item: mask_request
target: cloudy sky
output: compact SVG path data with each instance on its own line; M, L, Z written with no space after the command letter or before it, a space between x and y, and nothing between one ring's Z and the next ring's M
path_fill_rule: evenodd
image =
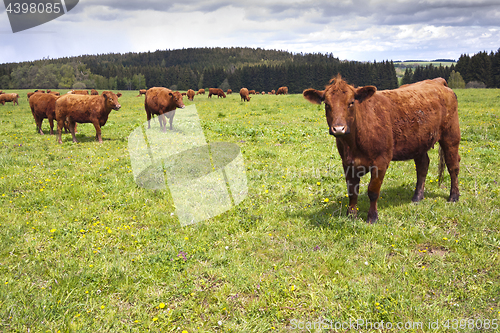
M500 0L251 0L185 0L181 1L159 0L81 0L75 8L63 16L40 26L13 34L4 5L0 3L0 63L89 54L137 52L196 47L256 47L308 53L332 53L341 59L367 61L450 58L457 59L462 53L472 54L482 51L497 51L500 47Z

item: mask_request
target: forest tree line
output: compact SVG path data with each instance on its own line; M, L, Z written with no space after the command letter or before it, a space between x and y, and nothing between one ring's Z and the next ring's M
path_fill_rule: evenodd
M452 72L459 73L465 84L477 83L476 85L472 84L471 86L483 86L487 88L500 88L500 48L495 52L488 53L483 51L470 56L465 54L461 55L456 64L449 66L433 66L432 64L424 66L417 66L414 71L411 68L407 68L402 80L402 84L407 84L416 82L427 79L442 77L448 80Z
M307 88L323 89L330 79L339 73L350 83L358 86L372 84L381 89L394 89L398 84L393 62L387 61L370 63L353 61L341 61L331 54L294 54L283 51L243 48L195 48L189 49L136 53L95 55L40 60L31 62L0 64L0 89L55 89L87 88L121 90L135 90L159 86L179 90L196 89L214 87L237 90L243 87L260 91L276 90L281 86L288 86L290 93L300 93Z

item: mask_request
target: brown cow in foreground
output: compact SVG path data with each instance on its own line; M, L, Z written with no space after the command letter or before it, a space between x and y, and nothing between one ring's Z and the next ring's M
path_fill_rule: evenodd
M145 95L147 90L145 89L140 89L139 91L139 95L135 96L138 97L142 95Z
M118 101L117 95L110 91L104 91L100 96L91 95L87 96L83 95L67 94L60 97L56 102L56 107L55 112L58 125L58 142L62 144L61 133L65 120L69 121L69 128L73 138L73 142L77 142L75 135L75 123L92 123L96 130L96 139L102 144L101 127L105 125L109 115L112 110L119 110L121 106Z
M13 102L13 105L19 105L18 101L19 97L20 96L16 93L3 93L5 94L0 94L0 104L5 105L6 102Z
M246 88L241 88L240 91L240 97L242 101L250 101L251 97L249 97L249 90Z
M177 91L173 92L169 89L161 87L154 87L147 90L145 98L145 109L147 114L148 130L150 127L151 116L155 114L159 116L160 129L164 132L166 132L166 124L165 115L169 118L170 130L173 130L173 120L176 108L181 108L182 110L185 106L183 102L181 93Z
M384 177L390 162L395 161L414 159L417 173L417 183L412 201L417 202L423 199L425 181L429 165L429 158L427 152L438 141L440 145L440 162L444 159L451 178L451 185L449 201L454 202L459 200L458 178L460 157L458 152L460 140L460 132L457 108L457 98L444 79L440 78L403 86L394 90L377 91L375 86L356 88L348 84L338 75L325 90L306 89L302 95L312 103L318 104L325 103L326 116L330 134L335 136L338 150L341 157L349 196L348 215L356 216L356 209L360 178L367 173L372 174L368 189L368 196L370 200L370 207L368 213L368 222L373 223L378 219L377 202ZM444 165L440 163L440 179Z
M221 97L226 98L226 96L222 89L218 88L209 88L209 91L208 98L211 98L212 95L217 95L219 99Z
M189 101L193 101L194 99L195 94L194 90L190 89L187 92L187 96Z
M277 93L276 91L276 95L280 95L281 94L285 95L288 94L288 87L285 86L283 87L278 88Z

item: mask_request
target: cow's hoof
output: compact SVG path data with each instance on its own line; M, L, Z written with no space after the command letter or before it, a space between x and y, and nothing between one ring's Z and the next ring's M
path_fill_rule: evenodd
M358 209L354 208L349 207L347 210L347 215L348 217L353 219L357 218L357 210Z
M378 218L378 214L377 212L371 213L369 211L368 216L367 223L373 224L377 222Z
M459 199L459 195L451 195L448 200L448 202L457 202Z

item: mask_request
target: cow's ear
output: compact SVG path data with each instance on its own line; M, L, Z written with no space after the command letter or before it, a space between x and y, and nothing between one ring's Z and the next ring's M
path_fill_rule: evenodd
M303 95L305 99L312 103L316 104L320 104L324 101L324 97L325 91L320 91L313 89L307 89L303 91Z
M366 86L358 89L357 90L355 94L355 99L360 103L369 98L377 91L377 88L374 86Z
M171 92L168 93L170 94L168 95L173 96L173 93Z
M108 96L105 91L104 93L103 91L102 96L105 97L107 100Z

